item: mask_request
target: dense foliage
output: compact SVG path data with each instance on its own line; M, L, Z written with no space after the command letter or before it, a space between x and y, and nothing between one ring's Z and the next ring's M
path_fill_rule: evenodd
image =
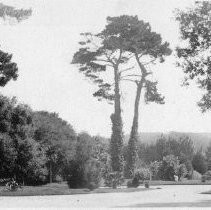
M0 109L1 117L0 121L1 143L1 171L0 173L2 178L14 176L18 180L22 182L34 182L38 180L43 180L43 176L45 176L45 170L44 166L45 162L45 155L39 144L33 139L32 113L32 111L27 105L18 104L15 98L11 99L0 95Z
M211 8L211 3L208 1L196 1L194 7L186 10L178 10L176 14L176 20L179 22L180 26L181 39L185 43L177 48L178 66L182 68L186 76L185 79L185 84L188 85L190 80L195 80L198 84L205 92L201 100L198 104L203 112L208 111L211 107L211 82L210 78L211 74L211 62L210 58L211 36L210 14Z
M59 117L58 114L41 111L42 112L34 112L33 115L34 137L34 139L42 145L42 149L45 151L48 171L49 171L49 179L51 183L58 176L64 176L63 172L66 165L68 161L74 154L74 146L76 139L76 134L74 130L71 125L70 125Z
M123 183L124 175L122 172L113 171L110 151L109 140L98 136L91 136L87 133L82 132L77 135L72 126L58 116L58 114L41 111L36 113L27 106L23 104L19 104L15 98L11 99L0 95L0 179L10 178L14 178L19 182L36 185L48 182L67 180L70 188L82 188L86 187L90 189L97 188L102 183L108 186L115 188ZM161 136L155 143L150 145L141 143L138 144L139 155L137 168L132 180L129 184L134 187L139 185L142 180L151 179L174 180L176 175L180 181L183 177L191 178L194 169L200 173L205 173L207 169L207 164L209 161L209 153L210 147L207 148L206 158L201 151L195 152L193 142L187 137L177 139ZM125 157L127 154L127 143L125 146Z
M203 152L198 151L197 152L194 156L192 161L193 169L200 173L200 174L204 174L207 170L207 163L203 154L201 153Z
M75 155L72 160L71 160L67 166L67 178L68 184L70 188L82 188L86 187L90 189L93 189L98 187L101 181L102 173L104 168L104 164L106 160L104 160L104 153L105 149L104 146L97 137L91 137L89 134L85 133L79 133L77 137L77 141L75 147Z

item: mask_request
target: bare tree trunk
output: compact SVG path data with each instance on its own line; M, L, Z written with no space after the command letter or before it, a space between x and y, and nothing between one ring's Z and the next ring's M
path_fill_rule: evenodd
M135 57L140 69L142 73L142 76L139 82L138 81L136 82L137 86L136 96L135 100L134 109L134 113L132 126L129 140L128 145L127 159L126 166L126 175L129 179L130 178L134 175L134 171L136 167L138 155L137 152L138 131L138 127L139 111L139 106L141 94L145 81L146 75L147 77L147 72L143 64L139 61L138 54L135 54Z
M119 81L118 64L114 69L115 90L114 112L115 113L111 115L112 127L112 133L110 145L111 161L111 163L113 171L117 171L121 172L123 169L123 158L122 154L123 142L122 121L121 114L121 104L120 100L121 98L120 94Z
M129 178L133 176L137 161L138 156L137 151L138 132L138 126L139 110L139 106L141 94L143 86L143 79L138 83L137 84L137 88L135 101L134 108L134 113L132 126L129 140L128 145L127 163L126 170L126 176Z

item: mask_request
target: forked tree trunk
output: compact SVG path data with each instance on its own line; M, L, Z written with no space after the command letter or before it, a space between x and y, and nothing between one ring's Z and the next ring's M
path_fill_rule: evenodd
M115 91L114 109L114 113L111 115L112 127L112 132L110 146L111 162L112 170L121 172L123 169L123 158L122 154L123 142L122 121L121 114L121 105L120 98L121 100L119 84L119 78L118 67L117 65L114 69Z

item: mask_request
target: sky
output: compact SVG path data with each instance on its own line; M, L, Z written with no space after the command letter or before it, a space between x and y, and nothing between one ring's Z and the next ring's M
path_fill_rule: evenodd
M79 47L80 35L81 32L91 32L96 33L102 30L106 23L106 16L118 16L123 14L136 15L141 19L151 24L153 31L160 33L164 41L168 41L173 50L180 43L178 23L174 21L174 16L173 12L175 8L185 8L191 6L194 1L190 0L135 0L131 1L127 0L82 0L3 0L0 2L19 8L32 8L33 12L32 16L28 19L18 24L10 24L7 22L1 22L0 27L0 45L2 50L13 54L13 61L18 63L19 71L19 76L17 81L8 83L7 87L1 88L1 93L10 97L16 96L19 102L29 104L33 110L46 110L50 112L56 112L73 126L77 132L86 131L93 135L101 135L109 137L111 133L111 125L110 116L113 111L113 107L105 102L99 102L91 96L96 87L86 80L83 75L79 73L76 66L70 64L73 55ZM164 63L153 66L154 76L159 82L158 88L165 97L165 105L150 104L146 106L142 101L140 105L139 132L167 132L171 131L194 132L211 132L211 128L210 124L211 116L209 112L202 114L196 104L200 100L201 94L200 90L193 84L189 88L181 87L182 80L184 76L181 69L176 68L174 52ZM124 134L129 133L132 123L135 92L135 87L128 84L122 93L122 109L124 128Z

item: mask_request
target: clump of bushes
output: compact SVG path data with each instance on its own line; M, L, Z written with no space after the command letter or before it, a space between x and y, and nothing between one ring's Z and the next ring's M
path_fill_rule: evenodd
M104 179L105 183L106 186L111 187L114 189L118 188L116 187L121 185L122 185L122 184L124 181L123 173L121 172L116 171L112 172L109 172L104 175Z
M202 176L200 173L194 170L193 169L192 178L194 180L201 180Z
M164 157L163 158L163 159L159 168L159 175L162 180L174 181L174 176L177 175L177 172L179 164L179 159L173 155L168 155Z
M124 173L122 172L117 171L113 171L111 165L111 161L110 156L107 156L107 158L106 163L105 163L103 168L102 169L102 176L104 181L104 185L108 187L117 188L117 187L122 185L124 181Z
M78 161L71 161L71 163L69 165L69 170L68 172L67 181L69 188L77 189L78 188L87 188L91 190L98 188L101 180L100 164L97 160L93 159L88 161L84 164L82 162Z
M77 189L78 188L82 188L84 187L86 182L85 179L84 174L84 170L83 166L79 161L73 160L71 161L70 162L68 167L69 171L68 169L67 181L69 188Z
M186 168L185 164L180 164L177 169L176 174L178 177L179 181L183 178L188 174L187 168Z
M150 170L147 168L142 168L140 169L135 171L133 179L128 181L127 186L128 187L132 187L136 188L141 184L145 182L143 181L150 180Z
M101 171L100 162L94 159L90 160L86 163L84 174L85 178L85 180L86 184L85 184L88 189L92 190L98 188L101 180Z
M156 180L160 179L159 172L160 167L162 163L163 162L155 161L153 162L151 162L150 166L151 178L152 180Z
M18 190L19 186L20 187L18 183L13 179L11 180L10 181L6 183L6 189L10 191L14 191Z
M190 175L191 173L191 168L189 167L190 172L188 170L185 163L180 163L180 161L177 156L176 158L174 155L168 155L162 158L164 159L161 161L155 161L150 164L150 169L152 177L150 177L154 180L162 180L175 181L175 176L177 176L179 181L183 178Z
M203 175L201 177L201 181L204 182L207 180L211 180L211 171L210 170L208 171Z

